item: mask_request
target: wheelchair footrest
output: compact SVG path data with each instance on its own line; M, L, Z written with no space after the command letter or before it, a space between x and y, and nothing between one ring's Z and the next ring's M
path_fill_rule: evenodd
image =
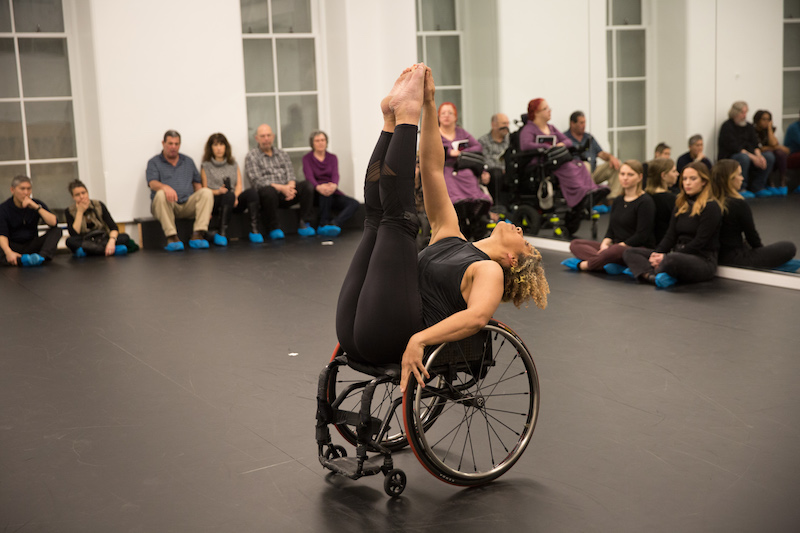
M374 475L383 472L384 468L384 457L380 455L376 455L367 459L359 472L358 457L339 457L330 459L326 459L320 456L320 463L326 468L336 473L350 478L354 480L364 476Z

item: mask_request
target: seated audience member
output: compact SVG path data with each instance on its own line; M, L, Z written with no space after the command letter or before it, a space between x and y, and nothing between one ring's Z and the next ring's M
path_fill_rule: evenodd
M68 189L75 203L67 208L65 215L69 236L66 241L66 246L73 252L76 257L122 255L139 250L138 246L127 234L119 232L118 227L104 203L98 200L91 200L86 187L81 181L76 179L68 184Z
M658 159L663 158L667 159L671 158L671 147L664 142L659 142L655 148L654 155L654 159Z
M263 243L264 241L258 227L259 217L259 200L256 191L252 189L243 190L241 172L233 156L230 144L225 136L221 133L215 133L210 136L205 146L200 175L202 186L211 190L214 196L214 202L212 216L219 216L219 230L213 236L214 243L219 246L228 246L227 230L233 212L243 212L246 208L250 214L251 229L249 236L249 240L254 243Z
M773 168L778 174L778 184L767 188L774 196L784 196L789 192L786 183L787 160L790 152L788 147L781 145L774 133L776 129L772 121L772 116L770 112L765 110L758 110L754 115L753 122L760 144L760 148L763 154L772 153L775 160Z
M32 197L32 183L30 177L19 175L12 179L11 186L12 196L0 205L0 247L3 253L0 265L35 266L51 260L56 251L62 232L57 226L57 218L42 201ZM42 235L38 236L38 226L40 218L50 228Z
M774 155L770 152L762 153L760 148L757 134L753 125L747 122L746 118L748 111L747 102L737 101L732 106L729 112L729 119L724 122L720 128L719 139L718 159L733 159L741 164L745 181L742 193L742 197L765 196L772 196L771 192L765 189L768 177L774 164Z
M793 169L800 168L800 120L798 120L789 125L784 136L784 144L789 150L790 154L787 159L787 169ZM798 188L796 192L800 192L800 186Z
M328 140L327 134L322 131L314 131L309 139L312 150L302 158L304 177L314 188L319 203L320 215L318 234L325 236L336 236L340 234L342 224L351 218L359 206L358 201L345 195L338 188L339 179L338 160L337 155L327 152ZM332 217L332 210L338 211L338 216Z
M659 243L663 238L669 226L675 204L676 195L671 188L677 183L679 175L674 162L670 159L656 159L650 161L648 165L648 175L646 191L653 199L655 207L654 232L655 242Z
M488 179L482 179L470 168L458 168L459 155L463 152L481 152L481 144L470 134L456 124L458 115L455 105L450 102L444 102L439 107L438 114L440 135L445 153L444 174L449 196L456 209L462 233L470 240L476 240L484 237L490 209L493 199L481 189L481 183L488 184Z
M717 265L717 254L719 246L719 231L721 219L721 208L713 196L709 173L705 164L693 162L685 166L681 181L681 191L676 200L675 209L665 236L654 250L646 248L629 248L624 251L624 260L628 267L627 273L639 281L652 283L661 288L667 288L678 282L690 283L709 280L714 277Z
M499 190L500 181L505 172L505 164L503 157L509 146L509 119L505 114L499 113L491 116L491 131L479 138L478 141L482 148L485 164L487 168L481 176L481 181L488 184L489 191L495 195L496 201Z
M593 192L593 203L597 204L604 200L610 191L607 187L596 184L590 175L588 170L582 162L573 160L556 169L553 173L559 180L559 186L568 206L573 209L579 205ZM528 107L528 121L519 132L520 147L523 151L550 147L550 144L540 142L536 137L543 136L554 136L557 146L572 147L572 141L568 138L549 122L551 115L551 110L547 102L541 98L537 98L530 101ZM532 161L532 165L537 161Z
M174 130L168 130L164 135L162 143L163 151L148 161L146 172L146 179L151 192L151 213L159 220L167 240L166 251L181 251L185 247L178 237L174 218L194 218L193 233L189 242L190 247L200 249L210 247L205 237L213 206L213 195L211 190L202 187L200 176L192 159L179 152L181 141L180 134Z
M642 190L642 164L634 160L628 160L620 166L619 179L622 192L611 204L609 227L602 242L574 238L570 243L570 250L575 256L560 263L574 270L585 271L595 271L603 269L608 273L615 275L623 272L623 255L626 247L653 247L655 243L653 229L655 206L652 198Z
M682 172L682 170L689 162L701 162L707 166L710 173L712 164L708 158L704 155L704 142L702 136L699 134L695 134L689 138L688 143L689 150L678 158L676 165L678 173Z
M592 134L586 131L586 119L583 111L576 111L571 114L569 130L564 135L572 141L573 147L586 147L583 151L576 155L581 159L589 163L593 180L599 184L606 182L611 190L607 198L615 198L622 192L617 177L621 164L618 158L609 153L604 151ZM607 164L598 166L597 158L602 159Z
M720 232L719 264L724 265L772 269L783 265L792 260L796 252L796 246L787 240L764 246L755 227L751 210L739 193L743 180L740 164L736 160L724 159L717 162L712 169L712 181L713 193L722 206L722 222ZM793 270L800 266L798 261Z
M286 234L279 227L277 209L288 208L296 204L300 204L300 218L298 222L298 234L305 237L315 235L315 231L309 222L313 216L313 207L314 189L309 181L296 182L293 166L288 154L284 151L273 146L274 135L270 126L262 123L257 129L255 136L258 146L248 153L245 160L245 173L252 187L257 193L260 200L261 211L271 240L284 239Z

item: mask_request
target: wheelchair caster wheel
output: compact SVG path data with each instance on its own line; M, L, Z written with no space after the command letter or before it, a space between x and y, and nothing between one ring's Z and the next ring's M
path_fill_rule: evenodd
M387 495L391 497L398 497L405 489L407 480L406 475L401 469L391 469L386 475L384 481L384 489Z
M325 459L328 460L333 459L331 458L347 457L346 449L342 446L338 445L333 445L326 450L325 455Z

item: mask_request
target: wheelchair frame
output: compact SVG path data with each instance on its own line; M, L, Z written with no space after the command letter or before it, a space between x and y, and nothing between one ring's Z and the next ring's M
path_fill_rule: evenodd
M406 487L406 474L393 466L392 453L408 445L426 470L443 481L460 486L475 486L490 482L509 470L523 453L533 434L539 410L539 384L535 364L525 344L509 327L492 319L478 334L459 342L443 344L426 351L426 367L431 376L424 388L412 379L404 395L399 395L400 365L371 366L349 360L338 344L329 363L320 374L318 386L316 436L320 464L333 472L353 479L384 473L384 489L389 496L398 497ZM348 443L356 447L356 457L349 457L345 448L332 442L329 424L334 426ZM351 377L339 379L347 372Z

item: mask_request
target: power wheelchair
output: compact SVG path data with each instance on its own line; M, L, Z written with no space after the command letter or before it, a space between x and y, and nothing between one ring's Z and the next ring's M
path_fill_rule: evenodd
M575 155L584 151L583 147L554 147L547 149L521 150L519 136L521 128L528 120L526 115L522 115L521 120L514 121L520 128L509 135L509 147L504 156L506 168L504 188L501 202L506 206L511 222L520 227L528 234L538 235L540 229L552 228L555 236L569 240L578 230L583 219L590 221L592 239L597 239L599 214L592 210L593 206L608 194L604 189L601 193L589 192L579 204L571 208L567 204L560 189L558 179L552 172L573 160ZM535 160L534 165L528 165Z
M384 490L391 497L398 497L405 489L407 478L403 471L394 467L392 453L408 446L426 470L443 481L458 486L478 486L494 480L510 469L523 453L532 436L538 416L540 392L537 373L531 354L522 339L507 326L493 319L480 332L464 340L427 348L425 363L430 376L423 388L412 376L404 395L400 393L400 364L370 366L353 360L337 345L330 362L319 375L317 395L316 436L320 465L333 472L353 479L383 473ZM348 456L346 447L332 443L330 428L331 423L347 443L356 447L355 457Z

